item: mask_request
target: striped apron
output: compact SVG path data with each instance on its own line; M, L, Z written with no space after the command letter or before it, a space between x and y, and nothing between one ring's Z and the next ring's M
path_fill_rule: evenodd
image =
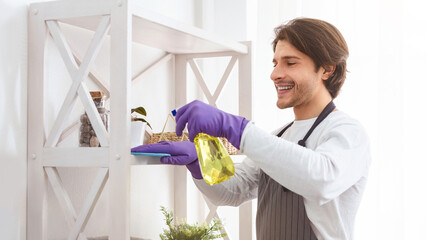
M317 240L317 239L310 225L310 220L308 219L304 204L303 197L289 190L271 178L261 170L261 174L258 189L258 205L256 221L257 240ZM303 139L297 143L304 147L307 139L320 122L324 120L335 108L335 104L331 101L321 113ZM294 123L292 122L281 131L277 136L281 137L286 130Z

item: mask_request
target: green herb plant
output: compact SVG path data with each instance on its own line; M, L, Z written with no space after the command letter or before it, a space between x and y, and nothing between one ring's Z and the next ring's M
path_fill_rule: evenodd
M148 126L152 129L151 125L143 118L141 117L137 117L136 113L137 113L143 116L147 116L146 110L143 107L139 106L141 107L133 108L131 110L131 121L139 121L146 122Z
M208 240L222 238L228 235L225 233L220 233L224 226L220 219L213 219L209 225L205 221L200 227L197 223L193 225L189 225L184 218L179 222L175 219L172 211L168 211L165 207L161 206L161 211L164 215L166 224L168 227L168 229L164 229L162 234L160 236L161 240Z

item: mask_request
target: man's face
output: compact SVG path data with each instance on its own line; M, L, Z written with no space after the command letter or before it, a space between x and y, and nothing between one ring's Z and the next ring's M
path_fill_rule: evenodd
M277 105L280 109L308 105L313 97L317 95L321 87L323 87L322 76L324 70L321 66L318 71L316 71L314 62L311 58L297 49L287 41L281 40L277 43L273 60L274 68L270 77L274 82L278 98Z

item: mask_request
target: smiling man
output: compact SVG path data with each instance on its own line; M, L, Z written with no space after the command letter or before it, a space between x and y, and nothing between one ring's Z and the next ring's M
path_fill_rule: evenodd
M272 134L266 132L242 117L229 114L198 101L194 101L180 108L177 114L177 134L180 135L186 124L191 139L201 132L220 137L225 137L247 157L241 164L236 166L235 177L216 185L210 186L202 179L193 142L166 142L138 147L132 151L161 152L168 152L173 156L160 159L163 163L186 165L193 177L196 187L215 204L238 206L246 201L257 198L258 204L256 226L258 240L274 240L353 239L353 229L356 215L367 180L369 166L371 161L368 138L360 123L335 107L332 100L336 98L345 80L348 49L345 41L341 34L333 25L321 20L305 18L298 18L276 28L276 37L273 43L274 54L273 61L274 68L270 76L277 91L277 107L281 109L293 108L295 120L285 125Z

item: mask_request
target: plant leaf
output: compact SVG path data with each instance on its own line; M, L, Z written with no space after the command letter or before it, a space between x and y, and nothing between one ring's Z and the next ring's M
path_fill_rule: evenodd
M228 235L220 232L224 226L221 220L216 218L209 224L205 222L199 226L198 222L193 225L188 224L184 218L180 221L177 219L174 220L173 212L172 211L168 211L165 207L161 206L161 211L165 217L166 224L169 229L163 229L163 233L159 235L162 240L208 240L222 238ZM175 223L172 223L173 219Z
M140 121L148 123L147 124L147 126L148 126L152 129L151 125L144 119L142 118L134 118L131 120L136 121Z
M147 116L146 110L142 107L139 107L131 109L131 113L136 112L144 116Z

